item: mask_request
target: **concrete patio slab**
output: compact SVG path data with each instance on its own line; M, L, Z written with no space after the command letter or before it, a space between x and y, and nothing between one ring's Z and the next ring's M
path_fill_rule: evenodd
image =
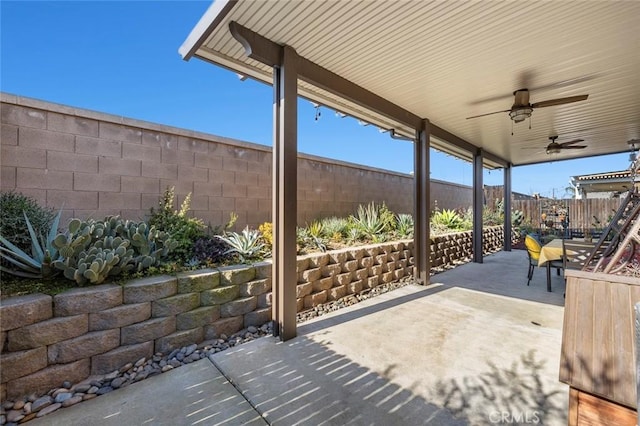
M299 336L282 344L274 338L263 339L214 355L214 364L238 387L270 424L324 424L333 425L356 424L393 424L412 425L473 424L541 422L548 425L566 425L567 387L558 382L558 373L563 309L557 306L437 284L427 287L407 286L306 323L299 328Z
M74 426L171 425L248 425L257 426L267 424L225 377L206 358L106 394L94 399L60 410L41 418L30 421L28 425L39 426L49 425Z

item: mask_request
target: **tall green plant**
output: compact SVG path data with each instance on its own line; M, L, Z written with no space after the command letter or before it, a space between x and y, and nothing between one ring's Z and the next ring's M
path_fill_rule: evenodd
M159 208L156 210L151 208L149 220L149 225L153 226L158 230L168 233L177 245L170 255L170 259L184 263L190 261L193 256L193 245L198 238L204 235L205 226L201 219L187 216L191 206L191 192L186 196L178 210L174 210L175 194L175 187L168 187L159 202Z

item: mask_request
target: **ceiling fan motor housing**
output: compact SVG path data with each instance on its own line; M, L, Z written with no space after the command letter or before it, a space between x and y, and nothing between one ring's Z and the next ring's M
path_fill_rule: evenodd
M515 98L514 100L514 104L512 108L518 107L529 106L529 90L525 88L517 90L513 93L513 94Z

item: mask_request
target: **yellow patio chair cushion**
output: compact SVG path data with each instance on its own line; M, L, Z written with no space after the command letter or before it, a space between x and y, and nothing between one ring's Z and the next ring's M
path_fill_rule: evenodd
M531 236L527 235L525 238L525 246L527 249L530 255L533 260L538 260L540 255L541 247L537 240Z

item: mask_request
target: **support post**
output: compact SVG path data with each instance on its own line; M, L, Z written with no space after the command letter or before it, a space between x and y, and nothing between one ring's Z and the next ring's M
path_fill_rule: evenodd
M296 336L296 289L297 279L296 262L297 177L297 54L292 48L284 46L281 64L274 67L274 125L273 172L273 255L272 278L274 293L274 303L272 309L274 324L274 332L283 342Z
M512 203L512 176L511 178L512 166L510 162L504 169L504 192L503 197L504 201L503 205L504 209L504 243L503 247L504 251L511 251L512 247L512 221L511 217Z
M473 167L473 263L483 263L483 214L484 199L483 176L483 156L482 149L478 149L474 154Z
M421 128L416 131L416 138L414 142L414 277L419 284L428 285L430 278L430 228L429 224L430 218L430 182L429 178L430 172L429 147L430 143L430 122L426 119L422 121Z

